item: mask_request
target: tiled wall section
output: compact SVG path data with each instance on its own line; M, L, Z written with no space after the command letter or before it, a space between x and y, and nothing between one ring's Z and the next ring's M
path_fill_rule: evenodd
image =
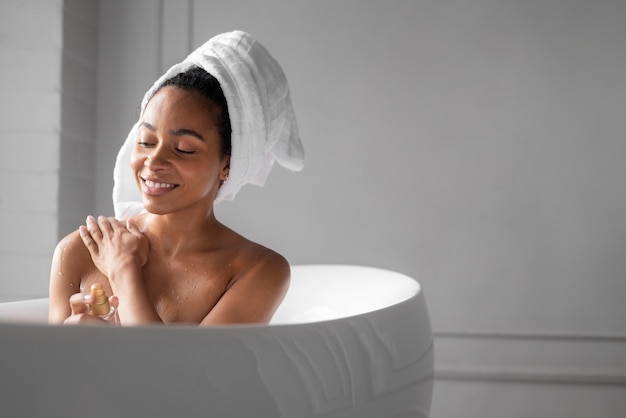
M59 174L58 229L59 236L63 236L76 229L93 210L93 188L94 142L96 126L96 94L97 32L98 10L96 0L65 0L63 10L63 36L61 102L60 170Z
M94 94L97 2L93 1L5 0L0 4L0 62L4 64L0 81L1 100L0 108L0 175L4 183L0 191L0 301L47 295L50 260L56 242L90 210L93 199L89 184L92 180L93 155L91 142L95 126L93 98Z
M29 1L7 0L0 7L0 62L10 64L2 66L0 113L0 175L4 182L0 195L0 298L6 299L47 294L47 280L51 253L57 239L57 215L59 158L60 100L62 33L62 1Z

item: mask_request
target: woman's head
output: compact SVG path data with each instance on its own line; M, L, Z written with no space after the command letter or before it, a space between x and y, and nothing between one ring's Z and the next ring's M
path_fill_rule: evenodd
M222 156L226 156L231 154L231 135L232 131L229 116L227 103L222 89L217 79L203 69L198 67L193 67L186 71L178 74L164 82L155 93L164 87L171 86L184 90L197 92L208 99L209 103L213 108L215 116L214 124L218 129L221 141L221 146Z
M229 125L223 97L219 105L219 84L207 82L207 73L201 74L185 73L169 80L159 87L147 102L138 125L136 140L130 158L130 164L138 187L141 192L143 206L149 212L156 214L174 213L186 208L197 207L202 212L210 210L219 189L228 177L230 170L230 143L225 143L229 136Z
M228 179L216 196L216 201L232 200L242 187L247 184L263 186L275 162L288 169L298 171L302 169L304 158L304 151L301 143L286 77L278 63L260 43L244 31L232 31L214 36L187 56L184 61L173 66L155 82L144 96L141 106L142 118L157 90L165 88L182 92L188 89L192 94L203 98L203 102L209 103L209 108L221 109L220 119L211 113L209 120L218 130L217 123L221 125L221 134L215 134L218 144L223 143L222 149L216 152L226 154L229 166ZM126 164L133 150L140 120L132 129L118 155L114 172L115 179L113 197L116 216L127 217L144 210L133 183L129 181L133 177Z

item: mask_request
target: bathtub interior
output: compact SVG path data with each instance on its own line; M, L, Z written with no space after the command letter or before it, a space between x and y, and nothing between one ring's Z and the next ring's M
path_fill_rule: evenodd
M289 291L272 319L272 324L313 322L357 315L381 309L401 302L417 294L421 290L418 282L407 276L397 272L371 267L347 265L298 265L292 267L292 279Z
M289 291L273 317L270 324L289 324L315 322L357 315L381 309L401 302L419 293L421 287L416 280L397 272L373 267L347 265L294 265L292 269L292 277ZM0 320L5 321L43 323L47 321L48 309L48 298L42 298L23 301L0 303Z

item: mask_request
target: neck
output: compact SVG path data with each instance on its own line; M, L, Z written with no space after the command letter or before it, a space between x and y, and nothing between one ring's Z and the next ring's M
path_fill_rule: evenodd
M212 211L201 216L195 216L183 211L184 212L161 215L148 213L144 217L141 223L142 231L150 241L151 249L164 256L170 256L186 252L193 251L200 248L205 248L217 239L217 235L222 227Z

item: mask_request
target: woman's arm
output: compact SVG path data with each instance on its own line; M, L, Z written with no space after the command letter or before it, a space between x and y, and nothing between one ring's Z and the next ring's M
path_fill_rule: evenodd
M113 218L100 217L96 220L93 216L89 216L86 221L86 226L79 227L80 237L97 269L108 278L114 295L118 295L118 303L117 312L121 325L134 325L150 323L162 323L161 319L154 308L145 287L142 272L142 268L147 261L149 247L147 238L140 231L132 219L127 220L125 224Z
M71 312L69 301L71 295L79 292L83 265L81 261L80 247L84 247L76 231L61 240L57 245L54 252L52 262L49 285L49 323L54 324L61 324L70 316Z
M89 295L80 293L82 279L95 271L90 255L81 240L77 230L62 239L56 246L53 256L49 284L49 316L48 320L50 324L102 323L103 321L88 314L90 300ZM112 304L116 305L118 301L114 299Z
M253 261L249 262L249 267L239 272L218 302L203 320L200 325L206 325L244 323L268 323L286 294L290 283L290 268L288 262L280 255L270 250L265 249L265 253L260 256L251 257Z

